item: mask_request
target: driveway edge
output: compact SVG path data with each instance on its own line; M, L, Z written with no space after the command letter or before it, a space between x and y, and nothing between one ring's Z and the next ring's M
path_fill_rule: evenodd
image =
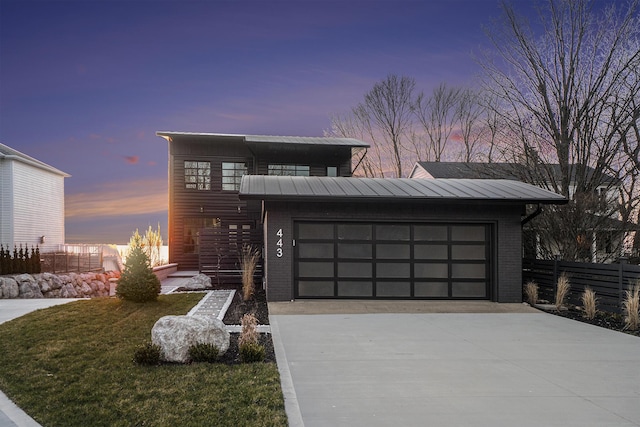
M280 376L280 381L285 403L285 411L287 415L289 427L305 427L300 410L295 389L289 368L289 365L281 338L277 319L273 316L269 316L272 340L274 347L278 369Z

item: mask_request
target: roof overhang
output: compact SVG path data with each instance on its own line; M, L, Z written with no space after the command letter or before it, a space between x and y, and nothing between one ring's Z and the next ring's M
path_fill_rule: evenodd
M17 161L31 166L40 169L44 170L53 174L61 176L65 178L71 177L71 175L45 163L12 148L0 143L0 159L3 159Z
M277 176L247 175L242 178L239 194L240 199L247 200L282 201L337 202L400 202L467 203L471 202L525 204L565 204L569 201L562 196L547 190L523 182L508 180L445 179L431 180L423 180L403 178L365 178Z
M176 138L189 138L204 139L208 140L217 139L221 140L236 139L243 142L248 145L256 148L275 145L308 146L329 146L357 148L368 148L369 144L359 140L351 138L319 137L276 136L258 135L231 134L215 133L180 132L157 131L156 135L170 141Z

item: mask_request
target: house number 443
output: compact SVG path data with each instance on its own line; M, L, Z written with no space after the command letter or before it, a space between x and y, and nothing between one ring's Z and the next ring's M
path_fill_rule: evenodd
M280 259L283 255L283 230L279 229L276 234L277 238L278 237L276 245L277 246L276 251L276 256Z

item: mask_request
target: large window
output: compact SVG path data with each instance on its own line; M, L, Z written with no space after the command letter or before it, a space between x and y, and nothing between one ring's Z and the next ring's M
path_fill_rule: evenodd
M309 176L310 167L307 165L277 164L269 164L268 167L268 175L285 176Z
M222 162L222 190L234 191L238 191L240 187L241 177L247 173L247 168L246 163L232 162Z
M202 190L211 190L211 163L207 161L184 161L185 189Z
M211 228L220 227L220 218L188 217L184 219L183 238L183 253L188 254L198 254L200 246L200 230L204 228Z

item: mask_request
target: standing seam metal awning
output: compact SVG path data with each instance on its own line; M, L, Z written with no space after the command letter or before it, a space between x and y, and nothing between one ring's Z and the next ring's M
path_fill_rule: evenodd
M314 177L287 176L245 175L242 179L239 194L240 198L246 200L290 200L329 201L401 201L479 201L554 204L564 204L568 202L566 198L553 192L525 183L511 180L473 179L437 179L378 178Z

